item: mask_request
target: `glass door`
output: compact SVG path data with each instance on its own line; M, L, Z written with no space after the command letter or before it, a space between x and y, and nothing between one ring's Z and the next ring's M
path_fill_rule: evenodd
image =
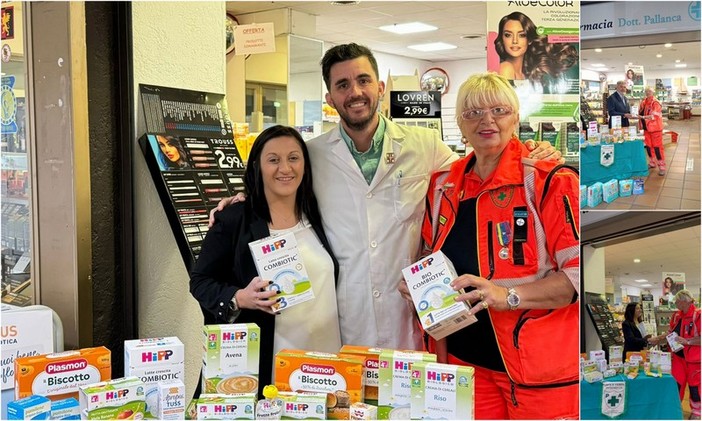
M22 306L34 304L34 289L32 282L31 263L32 259L31 204L31 179L27 117L25 45L23 31L23 2L2 2L2 58L1 123L1 157L0 161L1 197L1 242L2 302Z

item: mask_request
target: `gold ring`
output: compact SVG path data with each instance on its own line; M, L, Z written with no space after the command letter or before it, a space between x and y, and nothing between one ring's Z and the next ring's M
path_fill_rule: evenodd
M489 306L487 302L485 301L483 301L482 304L483 309L488 309Z
M484 294L482 290L478 289L479 297L479 299L481 302L484 298Z

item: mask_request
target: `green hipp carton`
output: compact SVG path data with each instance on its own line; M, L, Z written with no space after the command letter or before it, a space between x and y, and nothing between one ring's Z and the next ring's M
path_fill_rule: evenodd
M379 359L379 383L378 406L378 419L410 419L411 385L411 376L413 364L421 361L428 362L436 362L436 355L430 353L415 351L382 350Z
M437 363L418 362L413 364L411 378L411 396L410 413L411 419L451 419L470 420L474 419L474 369L471 367Z
M133 376L88 385L79 387L79 399L82 417L84 419L108 420L121 419L143 419L146 406L145 399L145 383L137 377Z
M203 393L216 394L256 393L258 389L258 374L260 346L260 329L255 323L235 324L207 325L203 327L203 364L202 375Z

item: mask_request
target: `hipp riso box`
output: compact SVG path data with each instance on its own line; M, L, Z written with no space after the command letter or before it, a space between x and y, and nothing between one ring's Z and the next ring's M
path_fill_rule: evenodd
M403 269L403 274L424 330L436 339L441 339L477 321L476 317L470 314L470 305L465 301L456 301L455 298L463 291L456 291L450 286L450 282L457 277L454 267L440 250Z
M279 302L272 306L273 310L280 311L314 298L314 294L310 280L298 249L294 232L290 232L285 234L249 243L259 275L262 279L274 282L267 289L279 291L278 298Z
M203 379L203 393L233 394L242 393L255 393L258 389L258 375L260 344L260 329L255 323L237 324L205 325L203 331L204 336L203 363L202 375Z
M165 338L156 338L128 340L124 344L124 370L125 376L137 376L144 382L146 389L146 411L145 415L146 419L158 417L158 394L157 387L159 382L175 380L184 380L184 348L182 342L176 337L167 337Z
M413 364L411 378L411 403L410 407L411 419L449 419L470 420L474 419L474 368L465 366L435 363L418 362Z
M379 380L378 419L410 419L411 385L411 376L413 364L421 361L428 362L436 362L436 355L424 352L412 351L383 350L380 355L379 362Z

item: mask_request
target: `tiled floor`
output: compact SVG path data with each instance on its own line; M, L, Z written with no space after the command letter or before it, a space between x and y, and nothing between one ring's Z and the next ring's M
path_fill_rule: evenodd
M601 210L646 210L655 209L700 210L701 169L700 164L700 117L694 117L688 120L669 120L665 129L679 132L678 141L674 143L664 137L666 160L668 170L665 176L659 176L657 168L651 169L644 183L644 194L621 198L609 203L604 202L592 209Z

